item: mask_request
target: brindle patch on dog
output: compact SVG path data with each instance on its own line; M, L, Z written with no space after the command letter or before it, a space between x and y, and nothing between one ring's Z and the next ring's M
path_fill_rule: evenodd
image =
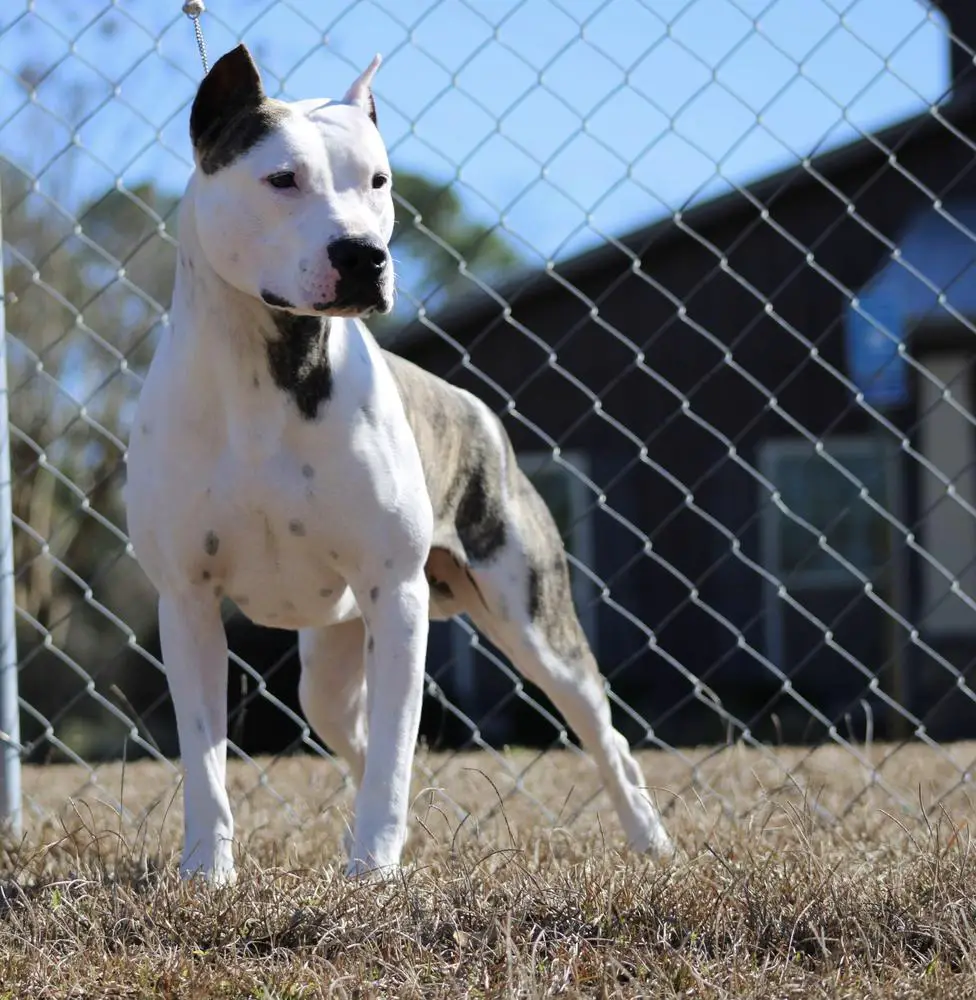
M515 467L512 476L513 501L519 508L519 528L528 563L527 603L530 620L540 629L555 653L571 662L581 659L588 652L588 644L574 609L568 563L557 526L547 506L520 468Z
M408 420L416 440L435 517L434 545L465 556L472 564L489 562L505 544L506 534L503 499L499 491L503 480L502 456L488 429L488 419L495 419L469 397L456 392L445 392L443 386L434 376L400 357L384 352L397 384Z

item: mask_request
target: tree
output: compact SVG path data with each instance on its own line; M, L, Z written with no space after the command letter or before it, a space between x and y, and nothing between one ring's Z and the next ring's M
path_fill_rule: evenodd
M399 295L396 308L392 315L370 322L380 339L395 340L397 331L414 318L418 302L430 310L471 291L470 282L461 271L462 265L481 280L489 280L517 265L519 259L513 248L494 227L484 225L466 216L457 188L440 184L417 172L394 169L395 226L391 249L398 275Z

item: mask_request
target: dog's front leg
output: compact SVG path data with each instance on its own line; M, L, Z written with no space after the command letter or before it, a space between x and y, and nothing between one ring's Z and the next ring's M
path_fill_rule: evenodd
M398 865L406 835L412 768L419 726L428 628L429 586L420 568L406 580L392 581L389 576L368 582L357 596L367 625L366 664L368 735L363 781L357 795L354 834L347 872L350 876Z
M160 598L159 617L162 654L175 710L184 775L184 844L180 872L185 879L199 873L215 884L227 884L235 879L232 848L233 820L226 788L226 755L228 646L218 604L195 593L177 596L165 595Z

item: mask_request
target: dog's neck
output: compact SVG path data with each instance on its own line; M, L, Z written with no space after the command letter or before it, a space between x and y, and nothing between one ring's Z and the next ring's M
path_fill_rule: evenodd
M232 422L255 413L255 392L274 386L285 409L290 406L303 421L316 421L332 393L330 341L335 321L325 317L295 315L272 307L227 283L210 265L199 239L193 203L193 180L180 206L179 231L180 246L173 305L174 335L181 339L181 349L200 362L191 366L218 392Z

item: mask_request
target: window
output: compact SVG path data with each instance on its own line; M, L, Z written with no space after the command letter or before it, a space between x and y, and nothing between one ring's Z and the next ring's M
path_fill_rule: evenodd
M760 453L760 470L780 493L784 505L824 536L830 547L871 579L889 559L890 524L860 496L860 487L827 459L816 454L813 444L800 440L766 442ZM845 566L819 544L816 535L777 508L761 486L763 509L762 534L763 565L785 582L800 587L860 586L857 579ZM875 502L887 510L892 510L896 451L890 442L875 436L835 437L824 442L824 450L856 480L866 486Z
M874 583L886 586L886 598L902 605L900 573L892 567L892 526L860 494L863 483L875 503L898 518L901 507L898 480L898 450L891 441L877 436L862 435L824 439L824 451L857 480L856 484L805 440L770 441L762 446L759 459L760 471L777 489L785 506L814 529L813 533L777 507L761 485L761 564L789 589L805 607L813 608L820 617L830 620L864 584L841 560L845 560ZM777 597L777 585L764 586L764 624L766 653L773 662L785 667L806 656L805 639L797 630L797 622L788 625L786 604ZM881 640L864 634L854 645L873 648ZM840 559L820 546L818 535L822 536ZM847 628L861 620L846 614ZM871 631L874 619L863 619Z

